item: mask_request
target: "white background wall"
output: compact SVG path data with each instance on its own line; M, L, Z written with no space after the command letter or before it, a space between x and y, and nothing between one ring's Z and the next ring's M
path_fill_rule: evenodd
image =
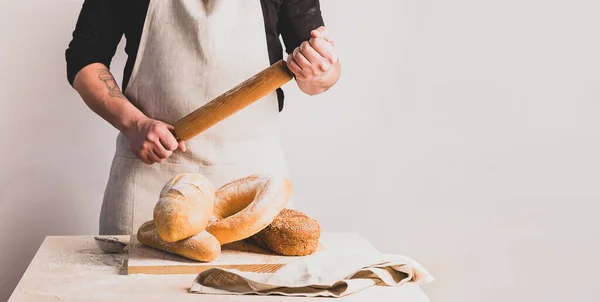
M293 85L286 85L288 99L283 113L285 142L294 176L298 206L321 221L325 231L358 231L382 250L412 256L432 272L437 280L424 288L433 301L598 301L600 234L598 216L600 196L600 83L599 1L510 0L500 1L453 0L379 1L322 1L324 15L342 55L343 77L336 88L315 98L301 95ZM3 1L0 11L0 137L2 144L0 160L0 301L9 296L45 235L96 235L98 215L116 132L89 110L66 82L64 55L82 1ZM120 50L113 67L119 81L125 57Z

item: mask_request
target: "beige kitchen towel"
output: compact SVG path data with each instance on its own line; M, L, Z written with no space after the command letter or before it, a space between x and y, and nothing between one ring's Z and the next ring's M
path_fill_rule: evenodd
M218 294L241 295L245 294L260 295L267 295L341 297L360 291L375 285L397 287L409 282L421 285L433 281L433 277L416 261L408 257L393 254L354 252L342 252L338 250L327 250L292 261L274 273L263 273L245 272L233 269L212 268L199 274L193 282L190 292L198 294Z

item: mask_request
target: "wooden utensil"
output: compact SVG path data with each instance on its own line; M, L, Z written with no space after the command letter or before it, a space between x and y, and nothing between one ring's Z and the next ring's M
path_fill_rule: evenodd
M179 140L188 140L260 99L293 79L293 73L289 70L285 61L281 60L268 67L204 105L182 118L174 124L173 134Z

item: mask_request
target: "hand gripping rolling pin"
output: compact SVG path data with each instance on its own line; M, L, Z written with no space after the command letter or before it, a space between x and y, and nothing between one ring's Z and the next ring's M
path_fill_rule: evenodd
M199 134L221 121L255 102L293 79L293 73L289 70L285 61L280 60L224 93L175 122L173 133L178 140L187 140Z

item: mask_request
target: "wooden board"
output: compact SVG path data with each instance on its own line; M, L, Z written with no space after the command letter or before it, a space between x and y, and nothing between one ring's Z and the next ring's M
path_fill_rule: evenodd
M218 259L211 262L200 262L189 259L146 246L138 242L136 236L132 234L129 247L129 257L127 267L127 274L197 274L205 270L217 267L221 268L236 269L242 271L269 273L275 272L289 262L300 257L281 256L244 242L236 242L223 246L221 254ZM315 253L319 253L326 248L321 243Z

